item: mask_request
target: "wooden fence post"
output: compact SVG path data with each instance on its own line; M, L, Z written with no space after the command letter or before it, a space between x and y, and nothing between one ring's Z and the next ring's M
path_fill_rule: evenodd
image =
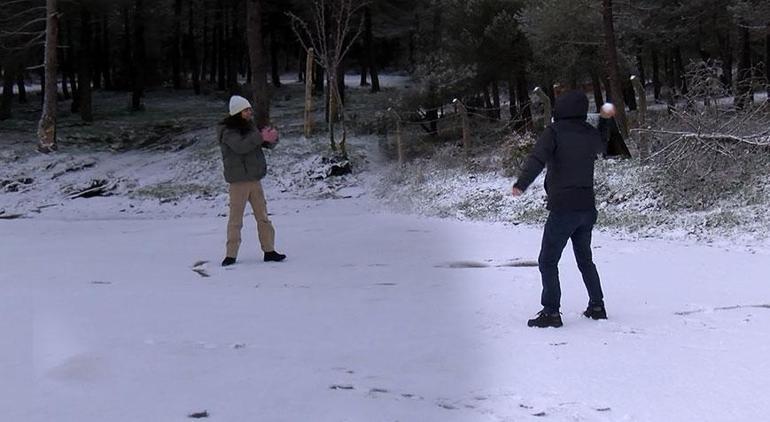
M639 77L635 76L631 76L631 81L637 97L638 111L638 127L642 129L646 129L647 105L646 96L646 92L643 84ZM641 161L645 163L648 158L650 153L649 134L644 131L639 131L639 152Z
M533 92L540 100L543 104L544 108L543 123L543 130L550 125L552 118L552 106L551 101L547 94L539 87L536 87Z
M462 125L463 146L465 157L469 156L471 144L470 122L468 116L467 109L463 102L458 99L454 99L453 102L459 106L459 112L461 113Z
M396 111L389 107L388 111L392 113L395 119L396 125L396 138L397 154L398 164L401 165L404 163L404 154L402 138L401 132L401 128L400 117Z
M307 56L305 76L305 98L304 121L304 134L305 138L309 138L311 136L313 128L312 99L314 76L314 51L311 47L307 52Z

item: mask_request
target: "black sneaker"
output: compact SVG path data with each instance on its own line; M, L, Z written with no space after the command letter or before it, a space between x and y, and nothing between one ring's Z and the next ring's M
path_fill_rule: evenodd
M225 257L221 264L223 267L232 265L236 262L236 258L230 257Z
M583 312L583 316L596 320L607 319L606 308L602 305L589 305L587 309Z
M286 258L286 254L281 254L274 251L269 251L271 252L265 252L264 255L264 261L267 262L278 262L282 261Z
M550 312L545 310L541 310L536 318L528 320L528 327L538 327L540 328L551 327L557 328L563 325L559 312Z

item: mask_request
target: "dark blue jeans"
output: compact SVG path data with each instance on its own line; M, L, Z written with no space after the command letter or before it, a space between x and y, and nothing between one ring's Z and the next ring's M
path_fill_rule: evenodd
M603 295L598 273L592 259L591 242L592 230L597 218L597 210L588 210L584 211L551 211L545 225L538 263L542 278L543 289L541 299L541 303L547 312L559 312L561 294L558 270L558 264L567 241L571 240L576 260L589 296L589 305L603 305Z

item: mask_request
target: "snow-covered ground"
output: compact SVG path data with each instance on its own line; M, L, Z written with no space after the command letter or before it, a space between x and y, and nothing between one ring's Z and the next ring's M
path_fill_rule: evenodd
M595 241L596 260L603 278L610 320L597 322L579 316L587 300L569 250L562 265L564 328L532 330L525 322L538 308L539 276L536 268L524 266L536 258L539 240L538 229L377 213L359 200L298 201L270 201L280 249L290 255L284 264L265 264L259 260L253 222L244 228L245 240L238 265L224 271L218 265L223 249L225 219L220 217L135 219L61 220L54 217L2 221L0 327L5 344L0 350L0 411L6 421L183 421L191 413L207 411L212 421L492 421L531 420L642 421L765 420L770 404L760 398L770 392L770 331L770 300L766 289L768 250L752 253L650 240L630 242L600 234ZM198 260L210 261L201 267L209 278L191 270Z
M610 320L597 322L580 317L587 298L569 248L561 264L564 328L531 329L525 323L539 308L540 282L536 266L540 227L461 220L473 215L447 212L444 219L395 212L382 204L372 188L394 179L378 155L380 144L374 137L350 138L355 175L318 180L319 154L326 150L326 140L284 135L280 147L269 154L270 172L265 184L279 250L290 255L285 263L261 262L253 220L247 215L239 264L225 270L218 265L224 251L226 194L212 128L193 129L171 143L152 148L116 152L107 147L69 145L55 156L30 155L31 134L1 132L0 180L13 180L14 189L0 189L0 217L22 213L22 219L0 219L0 330L4 343L0 350L0 419L11 421L182 421L205 411L211 421L611 421L751 421L768 419L770 403L760 398L770 393L770 296L766 287L770 248L765 243L706 245L691 240L629 239L608 231L595 234L595 258L602 277ZM68 195L99 179L113 181L112 196L69 199ZM467 189L508 190L499 180L477 180ZM542 206L539 192L523 199L533 210Z

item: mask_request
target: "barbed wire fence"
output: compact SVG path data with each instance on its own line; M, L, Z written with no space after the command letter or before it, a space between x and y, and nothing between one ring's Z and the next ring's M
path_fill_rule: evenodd
M463 155L467 162L471 157L475 146L481 142L491 139L501 140L514 133L516 127L525 127L531 131L532 127L525 121L525 111L519 110L514 116L503 116L504 103L499 107L483 107L471 106L456 97L451 103L432 108L400 109L389 107L386 114L386 136L395 147L398 164L404 164L410 157L407 151L417 143L427 137L435 139L447 139L457 141L462 148ZM529 104L530 110L538 108L538 104ZM539 120L534 115L533 120ZM430 115L437 116L430 119Z

